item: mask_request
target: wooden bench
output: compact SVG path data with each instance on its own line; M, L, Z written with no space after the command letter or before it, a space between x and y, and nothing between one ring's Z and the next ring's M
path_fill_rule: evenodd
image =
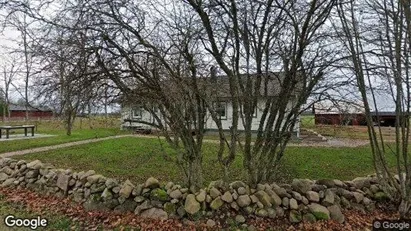
M34 136L34 131L35 125L22 125L20 126L0 126L0 140L2 137L2 131L5 130L6 132L6 139L10 138L9 137L10 130L24 129L24 133L26 137L28 134L28 129L31 129L31 135Z

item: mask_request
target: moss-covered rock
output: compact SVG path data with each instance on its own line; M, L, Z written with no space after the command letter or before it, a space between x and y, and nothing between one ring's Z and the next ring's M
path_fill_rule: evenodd
M321 220L326 220L330 219L330 213L327 208L321 205L314 203L309 205L308 206L308 207L310 211L316 218L316 219Z
M316 217L311 213L306 213L308 214L304 214L303 217L303 221L305 221L311 223L315 222L316 221Z
M154 189L153 189L150 194L150 198L151 200L168 201L169 199L169 197L166 191L162 189L158 188Z
M211 202L210 207L214 210L218 210L224 203L224 201L219 197L216 198Z
M381 191L378 192L374 194L374 199L377 201L386 201L390 199L387 194Z
M164 211L168 213L166 214L176 214L176 210L177 208L175 204L168 202L167 201L164 205Z
M196 199L194 194L189 194L186 198L185 204L184 206L184 210L188 213L192 215L196 213L200 210L201 206L200 204Z
M268 215L268 214L267 210L266 210L262 208L258 208L255 212L255 216L256 215L260 217L267 217Z
M291 210L289 214L289 221L292 223L297 223L301 222L302 218L302 216L300 212L295 210Z

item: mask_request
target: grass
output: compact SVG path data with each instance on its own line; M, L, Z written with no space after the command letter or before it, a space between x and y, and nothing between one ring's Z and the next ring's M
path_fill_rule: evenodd
M300 123L302 124L300 124L302 128L310 128L315 127L315 119L314 115L301 115L300 118Z
M7 123L7 125L28 124L36 124L37 128L36 133L53 135L55 136L41 138L18 140L0 141L0 153L22 150L30 148L42 147L87 139L98 138L128 133L130 132L120 131L119 126L114 119L110 121L106 124L103 120L96 118L91 120L79 119L76 122L71 136L67 136L62 122L57 120L45 121L36 121L14 122Z
M112 140L108 140L90 144L77 146L59 150L26 155L17 157L21 159L32 160L38 159L44 162L51 163L60 168L70 168L78 171L92 169L106 176L132 180L134 182L144 182L148 177L153 176L164 182L171 181L178 183L182 183L184 179L182 172L176 165L174 159L177 154L163 143L164 149L159 144L157 139L129 137ZM327 178L348 180L374 172L371 159L371 151L369 147L346 148L304 147L287 147L281 167L275 181L287 182L294 178L305 178L316 179ZM205 143L203 163L205 184L221 178L222 171L217 159L217 146L213 143ZM242 165L242 155L238 155L231 167L230 180L246 180ZM390 163L394 163L394 155L388 159Z

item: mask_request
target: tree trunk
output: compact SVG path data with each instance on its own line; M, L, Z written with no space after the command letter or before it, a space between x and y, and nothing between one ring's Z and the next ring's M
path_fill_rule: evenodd
M66 134L69 136L71 136L72 132L72 122L70 118L68 118L67 121Z
M400 204L399 207L399 211L401 219L404 219L408 217L411 206L411 205L410 201L406 199L402 199Z
M71 136L72 132L72 131L74 120L73 112L70 110L68 110L64 113L66 114L65 118L66 128L66 135Z
M188 161L187 178L187 184L191 191L195 192L196 191L203 187L203 183L202 162L202 158L200 153L192 153L192 158Z

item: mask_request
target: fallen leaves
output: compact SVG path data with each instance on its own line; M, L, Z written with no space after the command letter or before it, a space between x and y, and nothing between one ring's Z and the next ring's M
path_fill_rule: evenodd
M157 220L139 217L132 213L122 214L113 211L109 212L89 211L88 213L80 204L72 202L69 198L60 198L49 196L40 195L26 189L22 189L0 188L0 193L5 201L16 204L21 204L27 211L48 216L55 214L66 216L73 222L69 225L71 230L97 230L100 226L107 230L117 228L117 230L127 230L124 228L133 228L137 230L214 230L224 228L229 228L224 219L220 220L217 218L213 219L217 222L217 226L211 229L205 225L205 220L195 222L186 220L176 220L172 219L164 220ZM371 213L364 213L354 210L347 210L343 211L346 221L343 225L333 221L320 221L313 223L309 223L305 222L297 224L291 224L286 217L273 219L266 219L255 217L248 219L248 225L252 225L259 230L263 230L275 228L275 230L305 230L312 231L335 230L363 230L370 229L373 219L394 219L399 218L399 214L397 213L387 204L378 206L378 209Z

